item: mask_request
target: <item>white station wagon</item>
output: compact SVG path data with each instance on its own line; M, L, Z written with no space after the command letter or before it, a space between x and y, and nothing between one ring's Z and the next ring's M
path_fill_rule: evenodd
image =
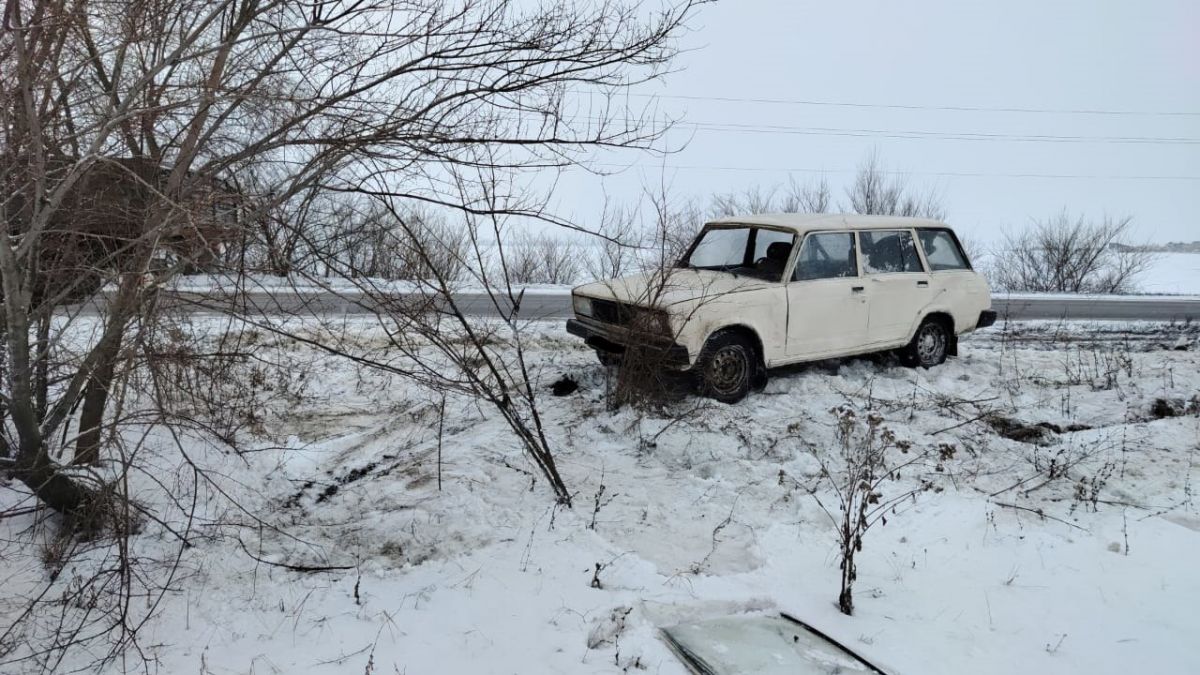
M764 384L768 367L896 349L904 365L930 367L957 353L957 336L995 322L988 285L972 268L952 228L941 222L911 218L832 214L765 214L721 219L706 224L677 265L665 273L656 272L582 285L573 290L574 319L567 320L568 332L584 338L606 364L616 363L629 348L648 350L667 367L692 370L702 393L727 403L742 399L754 385Z

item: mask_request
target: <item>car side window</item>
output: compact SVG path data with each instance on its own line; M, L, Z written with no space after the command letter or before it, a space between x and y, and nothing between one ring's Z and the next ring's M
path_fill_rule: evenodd
M863 255L865 274L873 274L919 272L923 270L911 233L906 230L863 230L859 234Z
M850 232L826 232L809 234L805 239L793 275L794 281L849 277L858 277L857 253L854 234Z
M777 251L785 250L783 246L778 246L772 249L771 245L779 243L786 244L786 250L790 251L791 245L795 237L792 233L766 229L758 229L756 233L753 260L757 261L765 257L770 259L772 250ZM776 256L780 255L776 252Z
M757 229L755 233L755 246L753 254L754 265L757 273L767 279L774 281L780 281L792 252L793 244L795 237L793 233L767 229Z
M956 239L949 231L941 229L920 229L918 233L918 238L924 251L926 259L932 271L970 269L970 266Z

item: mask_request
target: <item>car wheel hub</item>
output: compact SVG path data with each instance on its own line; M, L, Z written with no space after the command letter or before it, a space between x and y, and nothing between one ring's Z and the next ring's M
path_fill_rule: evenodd
M722 349L712 356L708 369L707 378L712 388L721 393L726 393L735 391L745 378L748 368L748 364L743 350L730 346Z
M934 326L930 325L925 327L922 331L917 343L917 349L921 362L925 364L930 364L936 362L940 357L945 347L945 337L941 330Z

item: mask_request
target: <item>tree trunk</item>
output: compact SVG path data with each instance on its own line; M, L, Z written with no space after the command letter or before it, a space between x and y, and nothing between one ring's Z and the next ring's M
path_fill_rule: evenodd
M842 579L842 587L838 599L838 605L841 612L846 615L853 615L853 610L852 583L848 579L847 575L843 570Z
M100 360L88 381L88 387L84 387L83 400L83 411L79 413L79 436L76 441L76 452L71 464L81 464L96 465L100 460L100 443L103 436L104 408L108 407L108 387L112 384L116 361L116 353L120 348L120 342L115 342L112 349L103 353Z
M844 509L841 538L841 587L838 599L838 605L841 612L848 616L853 614L853 604L852 587L856 577L855 555L857 551L856 536L850 521L852 510L848 504Z
M44 447L23 449L18 455L11 473L31 490L45 504L73 522L73 526L95 527L99 522L100 514L95 513L95 492L60 472L60 467L51 458Z
M7 338L4 334L2 328L0 328L0 382L7 382L7 349L8 345ZM10 447L5 434L0 434L0 458L7 458L13 453ZM8 410L7 405L4 400L0 399L0 429L6 428L8 419Z
M35 403L38 419L44 419L47 411L47 402L49 382L50 317L44 316L37 321L37 339L35 345Z
M118 332L113 340L96 348L101 350L96 368L91 373L84 393L78 428L79 430L73 464L96 465L99 461L99 451L102 439L103 420L116 363L122 342L121 337L122 332Z
M853 604L852 587L855 575L853 557L853 549L843 550L843 558L841 568L841 587L838 599L838 605L841 612L848 616L853 614Z
M98 463L102 435L104 416L119 354L121 349L127 319L136 308L138 277L136 273L124 274L116 299L110 308L109 321L118 323L120 328L111 332L96 347L97 361L88 376L88 381L83 393L75 453L72 463L94 465ZM133 269L141 269L144 265L137 265Z

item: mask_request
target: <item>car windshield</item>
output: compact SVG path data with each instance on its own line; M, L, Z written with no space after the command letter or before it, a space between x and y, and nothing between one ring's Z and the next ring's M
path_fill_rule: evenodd
M716 270L776 281L780 280L792 249L795 237L793 233L770 229L745 226L707 227L697 238L681 265L686 268Z

